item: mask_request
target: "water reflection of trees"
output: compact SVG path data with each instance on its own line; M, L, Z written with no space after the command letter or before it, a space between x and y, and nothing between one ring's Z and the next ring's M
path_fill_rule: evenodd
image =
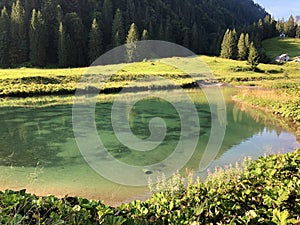
M256 123L261 123L265 125L265 129L269 132L274 131L276 132L277 136L280 136L282 132L286 130L293 131L293 126L292 126L283 120L283 119L271 114L271 112L266 112L246 105L241 103L237 103L234 107L235 107L237 111L239 111L241 115L242 113L240 112L246 112L253 118Z
M1 123L0 130L1 134L0 145L0 166L33 167L39 164L44 167L62 165L64 164L64 159L58 156L58 153L62 151L61 144L66 142L68 138L72 138L73 136L71 121L71 107L55 106L57 107L41 108L37 109L33 108L16 108L11 107L7 108L1 108Z

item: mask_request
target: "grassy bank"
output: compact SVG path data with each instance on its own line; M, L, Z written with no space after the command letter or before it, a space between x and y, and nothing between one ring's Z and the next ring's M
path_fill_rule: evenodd
M269 65L260 64L258 68L268 74L267 77L262 77L262 80L242 81L233 81L237 85L256 86L260 88L245 89L241 89L237 97L239 100L254 107L257 107L284 118L288 126L293 126L299 138L300 136L300 63L289 62L282 65L268 64ZM300 39L286 38L274 38L262 42L268 56L272 59L283 53L288 53L292 58L300 55Z
M92 86L104 82L104 86L100 88L102 93L112 93L119 92L124 86L135 91L143 90L156 89L175 88L175 86L188 87L192 87L196 86L196 81L200 81L203 83L219 81L220 82L226 82L238 86L250 86L273 90L254 89L246 90L241 90L238 99L255 106L258 106L279 115L296 124L300 122L299 112L300 102L299 104L300 70L300 63L289 62L283 65L267 64L260 64L257 72L251 71L245 61L240 61L224 59L216 57L201 56L200 60L206 64L211 70L214 77L203 76L195 66L195 73L192 78L179 69L171 65L184 65L193 68L194 63L199 63L199 59L194 61L188 58L175 58L166 59L155 62L143 62L127 64L113 65L103 66L92 69L88 68L66 69L31 69L27 68L8 70L0 70L0 97L21 97L43 95L61 95L74 94L83 75L88 74L102 74L96 76L98 80L94 80ZM281 41L281 39L271 39L274 41ZM154 82L153 79L159 79ZM158 80L165 79L165 81Z
M270 89L266 90L254 89L244 89L239 91L237 98L243 102L252 106L253 107L257 107L264 110L268 111L278 116L283 117L288 125L293 127L298 137L300 137L300 95L299 86L297 87L293 83L289 83L288 86L295 86L287 89L285 88Z
M174 58L162 60L155 62L143 62L128 64L102 66L95 69L86 68L68 69L33 69L27 68L7 70L0 70L0 96L4 97L9 96L15 96L22 97L40 95L74 94L78 84L83 75L88 74L98 74L96 79L92 85L102 82L105 86L101 87L103 93L111 93L120 91L122 87L136 87L138 85L141 90L146 89L155 89L155 87L162 88L178 86L185 87L194 87L197 81L204 83L217 81L230 83L234 85L245 85L271 87L277 83L284 83L292 81L299 84L300 72L298 63L291 63L284 65L259 64L259 72L250 71L246 62L224 59L216 57L201 56L200 60L205 63L211 70L214 77L203 75L203 71L199 71L199 67L195 67L195 74L191 77L179 69L171 65L183 65L187 66L193 70L193 65L200 62L198 60L194 61L189 58ZM164 82L160 80L153 82L153 79L162 79L168 80Z
M243 167L231 167L224 171L220 170L211 175L205 182L190 182L185 189L179 178L173 182L171 188L155 194L147 201L135 201L129 204L124 204L116 208L106 206L100 202L74 197L67 197L60 199L52 196L40 197L28 194L23 191L18 192L8 191L0 194L0 224L114 224L232 224L291 224L300 222L300 172L299 168L300 158L300 149L292 153L262 157L255 161L247 161Z

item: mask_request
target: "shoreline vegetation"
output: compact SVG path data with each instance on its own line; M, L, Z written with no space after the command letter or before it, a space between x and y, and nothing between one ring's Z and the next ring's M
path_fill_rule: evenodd
M232 166L224 170L219 168L203 182L193 180L190 172L187 185L179 175L174 175L171 181L162 181L157 186L157 190L150 199L143 201L136 200L128 204L123 204L117 207L106 206L100 201L89 200L78 197L65 197L60 199L54 196L39 197L28 193L24 190L0 192L0 203L1 207L0 220L1 224L104 224L191 224L195 225L204 224L298 224L300 220L299 216L300 210L300 171L299 167L300 159L300 148L293 153L265 156L253 161L249 159L244 161L243 165ZM168 187L162 191L160 187Z

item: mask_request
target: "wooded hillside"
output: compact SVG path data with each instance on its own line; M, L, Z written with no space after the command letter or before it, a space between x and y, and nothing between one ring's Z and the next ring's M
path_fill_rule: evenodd
M266 16L266 12L251 0L127 0L70 0L66 1L60 0L1 0L0 5L1 12L0 27L0 66L5 67L20 66L20 65L73 67L89 65L97 56L112 48L125 43L126 37L131 24L135 22L140 39L154 39L165 40L183 45L198 53L213 54L218 55L220 51L220 44L226 29L236 27L248 25Z

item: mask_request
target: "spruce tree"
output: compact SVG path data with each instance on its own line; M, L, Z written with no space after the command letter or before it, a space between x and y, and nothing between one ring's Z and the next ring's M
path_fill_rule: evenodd
M46 49L47 39L45 22L40 11L38 11L38 12L34 9L33 8L32 15L30 26L30 55L30 59L33 65L40 66L45 66L46 64Z
M162 23L160 23L158 31L158 37L157 35L158 39L159 40L165 40L165 38L164 27Z
M94 18L89 35L89 59L90 63L91 63L97 59L99 57L100 57L103 51L102 34L97 22L98 21Z
M234 30L230 31L232 30L227 29L227 30L224 35L221 47L221 52L220 56L223 58L232 59L236 59L237 53L237 44L236 31Z
M188 29L185 29L184 33L183 44L184 47L189 49L190 47L190 33Z
M105 50L108 50L111 46L112 29L113 15L113 8L111 0L104 0L102 9L103 21L103 39L106 47L108 48Z
M88 33L86 33L81 19L78 14L73 12L74 13L67 13L64 18L64 22L66 34L65 37L68 56L68 66L73 66L73 67L86 65L88 57L88 50L87 52L88 46L87 47L88 41Z
M230 53L229 52L230 45L229 47L229 35L230 31L231 30L227 29L223 37L222 43L221 46L221 50L220 57L225 58L229 58L230 54L229 56Z
M122 13L120 9L117 9L116 13L115 14L113 22L112 31L113 47L116 47L121 45L124 44L125 38L124 24L123 19Z
M300 25L297 25L296 32L295 38L296 36L296 38L300 38Z
M284 32L290 37L295 37L296 31L296 26L295 21L293 16L290 16L288 21L284 24Z
M245 35L243 32L240 36L238 43L238 59L241 60L245 60L247 57L247 49L245 41Z
M195 53L199 53L199 51L200 47L199 47L201 43L198 42L200 42L200 38L197 24L195 21L192 27L192 33L191 48Z
M30 59L33 65L37 65L38 57L37 49L38 47L38 27L37 14L36 9L33 9L32 12L32 16L31 20L29 33L30 41Z
M148 32L145 28L142 33L141 41L142 40L148 40L149 37Z
M136 12L136 8L134 3L133 0L127 0L126 11L126 27L127 27L131 24L135 22Z
M67 49L66 36L63 24L61 21L59 26L58 33L58 49L57 54L58 52L58 62L60 67L66 67L67 65Z
M11 36L10 55L10 59L12 64L14 65L18 65L27 61L28 50L27 39L27 34L25 12L24 8L21 4L20 0L18 0L12 5L11 16Z
M46 51L47 57L47 62L53 64L57 64L58 62L58 57L57 53L58 45L58 30L60 21L58 19L59 9L58 7L59 3L65 2L66 1L50 0L43 0L45 1L41 1L42 5L41 12L44 17L47 33L47 47Z
M127 37L126 42L127 58L128 62L132 62L137 59L137 54L136 50L137 46L136 42L139 40L137 28L135 24L133 24L135 23L131 24L130 29L129 29Z
M247 49L247 53L249 53L250 43L251 45L249 35L250 34L246 33L245 38L245 45Z
M276 29L279 34L286 32L284 30L284 21L282 20L278 20L280 21L277 21L276 25Z
M232 52L232 57L230 58L234 59L237 59L238 51L237 45L238 43L238 38L237 33L235 29L233 29L231 33L230 39L231 37L231 43L230 41Z
M253 42L251 42L250 46L248 59L247 61L250 66L252 71L255 71L256 70L258 65L259 65L259 54Z
M0 28L0 66L4 68L5 68L9 67L10 63L8 55L9 55L9 44L11 40L10 39L10 21L8 13L6 7L3 7L2 11L1 9Z

